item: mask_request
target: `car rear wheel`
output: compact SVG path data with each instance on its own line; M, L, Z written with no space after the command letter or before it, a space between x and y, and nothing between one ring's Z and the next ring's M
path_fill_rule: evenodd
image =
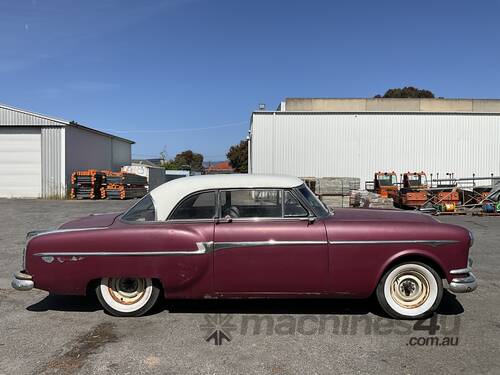
M159 295L159 288L153 284L152 279L146 278L133 278L125 277L123 278L102 278L99 284L96 288L96 294L103 308L112 315L124 317L133 316L140 316L146 313L153 307L157 300Z
M443 285L442 280L435 270L424 263L416 262L407 262L395 266L388 270L384 275L377 286L376 295L380 305L385 312L393 318L404 319L421 319L432 315L439 305L441 301L443 293Z

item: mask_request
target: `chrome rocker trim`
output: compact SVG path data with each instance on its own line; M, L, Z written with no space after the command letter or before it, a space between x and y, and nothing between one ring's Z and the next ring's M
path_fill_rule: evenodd
M14 276L14 277L11 283L11 286L15 289L19 291L28 291L34 288L34 283L31 275L26 274L22 272L17 272Z

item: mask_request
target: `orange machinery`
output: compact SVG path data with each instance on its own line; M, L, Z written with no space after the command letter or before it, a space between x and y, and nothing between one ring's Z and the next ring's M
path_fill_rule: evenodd
M401 207L406 207L421 208L428 200L428 191L427 178L425 172L408 172L403 174L403 186L394 197L394 205Z
M450 191L441 191L434 195L433 199L433 203L436 204L452 204L456 207L460 202L460 196L458 191L455 188Z
M379 172L381 171L375 173L374 178L374 189L376 193L383 197L392 197L397 194L398 189L397 180L397 176L395 172Z

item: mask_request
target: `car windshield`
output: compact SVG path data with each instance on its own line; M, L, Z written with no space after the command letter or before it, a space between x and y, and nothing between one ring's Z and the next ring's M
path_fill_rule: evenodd
M122 217L123 220L135 222L139 222L156 221L156 212L154 204L150 194L147 194L144 198L140 200L137 204L130 208Z
M329 211L325 206L317 197L306 185L303 185L298 188L298 190L307 202L308 202L309 206L313 209L317 216L321 217L329 215Z

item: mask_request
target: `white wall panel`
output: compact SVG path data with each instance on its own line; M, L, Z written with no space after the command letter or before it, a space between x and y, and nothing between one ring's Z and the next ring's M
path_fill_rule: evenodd
M131 144L127 142L122 141L118 139L112 139L112 166L113 170L119 171L122 166L129 165L131 164Z
M40 128L16 127L0 127L0 197L7 197L38 198L41 194L41 135Z
M43 198L56 197L64 197L66 192L65 190L64 157L64 141L65 127L45 127L41 129L41 159L42 185L41 194Z
M445 177L446 172L453 172L457 177L462 176L500 174L500 115L459 114L351 113L255 113L252 118L252 173L268 173L289 174L297 176L347 176L360 177L363 181L372 180L374 171L395 171L399 174L406 171L423 171Z

